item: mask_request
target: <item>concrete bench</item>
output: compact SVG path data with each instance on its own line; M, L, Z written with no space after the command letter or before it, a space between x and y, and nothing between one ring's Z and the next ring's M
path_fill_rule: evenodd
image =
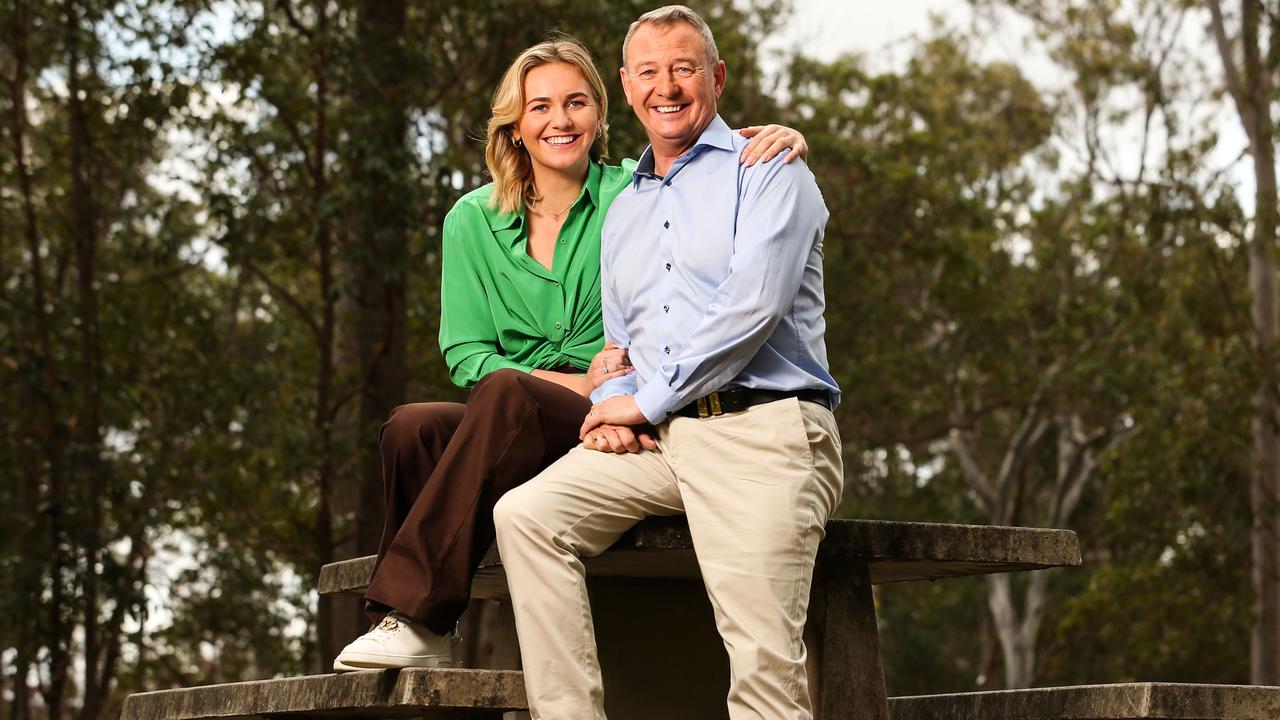
M1076 533L1062 530L833 519L818 553L806 637L810 651L809 678L819 720L856 716L861 720L889 720L871 585L1080 565L1081 559ZM724 699L728 686L727 660L699 574L689 530L683 518L652 518L641 523L599 557L585 560L610 720L709 720L726 717ZM375 559L366 557L325 566L319 580L320 593L360 593L367 586ZM499 556L491 549L473 583L473 598L503 598L508 594Z
M1280 717L1280 687L1151 683L1132 683L891 698L889 705L892 720L1274 720Z
M135 694L126 698L120 720L234 720L254 718L420 718L424 720L501 720L504 712L528 708L521 672L513 671L442 669L408 669L376 672L372 671L224 684Z

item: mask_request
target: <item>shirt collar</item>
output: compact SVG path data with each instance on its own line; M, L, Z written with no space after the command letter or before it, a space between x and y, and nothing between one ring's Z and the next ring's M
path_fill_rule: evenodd
M491 231L498 232L522 227L525 219L525 213L523 208L511 213L506 213L487 203L482 203L482 212ZM596 208L600 207L600 185L603 173L601 163L592 161L588 166L588 174L584 184L583 189L575 206L582 200L582 194L586 196L588 201ZM522 233L516 233L512 239L517 239Z
M707 148L714 148L733 151L733 132L721 117L717 114L699 136L693 145L674 161L669 175L673 175L678 169ZM656 177L655 170L655 160L651 144L646 149L640 158L633 174L632 184L637 187L642 176Z

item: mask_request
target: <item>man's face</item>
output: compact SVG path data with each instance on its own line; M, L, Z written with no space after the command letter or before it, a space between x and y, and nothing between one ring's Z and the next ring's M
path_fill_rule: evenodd
M646 129L651 145L664 154L677 155L690 148L717 113L716 101L723 89L726 73L725 65L721 60L709 67L707 53L702 37L691 25L681 22L668 27L646 24L636 30L627 49L626 67L621 69L621 80L629 104Z

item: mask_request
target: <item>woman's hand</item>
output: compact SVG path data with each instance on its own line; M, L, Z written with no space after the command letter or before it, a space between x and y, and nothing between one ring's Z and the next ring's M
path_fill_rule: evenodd
M793 162L796 158L807 160L808 148L805 138L799 131L785 126L772 124L763 126L750 126L737 131L741 136L752 139L743 150L739 160L743 165L750 166L759 161L767 162L787 148L792 149L781 161L785 163Z
M628 352L625 348L620 348L610 343L606 343L603 349L597 353L591 362L586 373L586 377L589 383L588 394L608 380L635 372L630 362Z

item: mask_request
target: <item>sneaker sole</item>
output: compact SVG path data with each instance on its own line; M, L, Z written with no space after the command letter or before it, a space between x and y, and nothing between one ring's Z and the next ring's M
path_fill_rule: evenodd
M451 657L433 656L406 656L380 655L361 653L347 653L334 660L333 668L335 672L345 672L370 670L398 669L411 667L432 668L452 668L457 666Z

